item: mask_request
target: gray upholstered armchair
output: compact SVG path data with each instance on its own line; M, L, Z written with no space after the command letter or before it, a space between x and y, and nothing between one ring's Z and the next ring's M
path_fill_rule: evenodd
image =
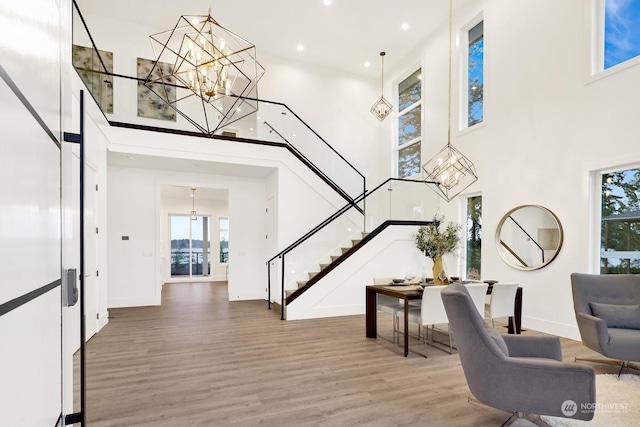
M442 297L457 347L466 379L473 396L482 403L517 415L528 414L568 417L584 420L592 420L593 412L581 410L581 404L595 403L595 373L590 367L572 363L563 363L560 343L558 337L511 335L499 335L490 325L486 326L463 285L453 284L442 291ZM577 411L572 416L567 409L567 401L574 401Z
M621 364L620 373L628 361L640 362L640 276L631 274L599 275L572 273L571 279L575 314L582 341L585 346L613 360L582 359L597 362Z

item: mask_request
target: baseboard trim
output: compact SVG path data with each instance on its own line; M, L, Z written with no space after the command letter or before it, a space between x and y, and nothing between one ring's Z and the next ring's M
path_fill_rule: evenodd
M578 341L582 340L581 339L577 325L566 324L528 316L523 316L522 321L522 328L525 329L535 330L541 332Z

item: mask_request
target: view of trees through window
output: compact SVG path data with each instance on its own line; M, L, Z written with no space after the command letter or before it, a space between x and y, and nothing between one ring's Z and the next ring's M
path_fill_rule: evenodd
M398 90L398 178L408 177L420 173L421 157L421 130L422 116L421 103L422 97L421 70L420 68L399 84Z
M469 31L468 62L468 114L467 112L468 121L467 125L470 127L483 121L483 109L484 57L483 53L484 49L483 20Z
M640 273L640 168L636 168L608 173L602 175L601 234L601 274Z
M219 234L220 240L219 257L220 263L227 263L229 260L228 246L229 244L229 222L228 218L219 218Z
M466 244L466 278L472 280L481 280L481 257L482 235L482 195L467 197Z
M171 276L210 276L210 239L209 235L210 217L204 216L197 216L194 221L187 215L171 215L170 220L171 252Z
M640 1L636 0L604 0L605 4L604 21L604 69L607 69L640 55L640 33L637 28L640 28Z

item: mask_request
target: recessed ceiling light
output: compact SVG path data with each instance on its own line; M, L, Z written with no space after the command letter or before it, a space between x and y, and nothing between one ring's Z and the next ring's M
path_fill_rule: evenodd
M327 6L331 4L332 2L332 0L323 0L324 5L328 5Z
M253 131L255 129L251 127L251 128L248 129L251 131Z
M127 156L127 159L131 160L135 160L135 157L131 156Z
M370 67L370 65L371 65L369 61L365 61L364 64L365 67Z
M403 30L407 30L409 28L409 24L408 23L404 23L401 25L401 29Z
M298 51L302 51L304 50L304 46L302 44L298 44L297 49Z
M240 112L242 110L240 109L242 108L238 107L237 106L236 111Z

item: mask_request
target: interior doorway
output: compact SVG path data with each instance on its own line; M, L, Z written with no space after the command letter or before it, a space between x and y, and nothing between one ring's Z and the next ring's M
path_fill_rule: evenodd
M163 282L210 281L227 281L227 267L229 260L230 231L232 220L229 216L228 203L229 190L202 186L162 186L161 191L161 234Z

